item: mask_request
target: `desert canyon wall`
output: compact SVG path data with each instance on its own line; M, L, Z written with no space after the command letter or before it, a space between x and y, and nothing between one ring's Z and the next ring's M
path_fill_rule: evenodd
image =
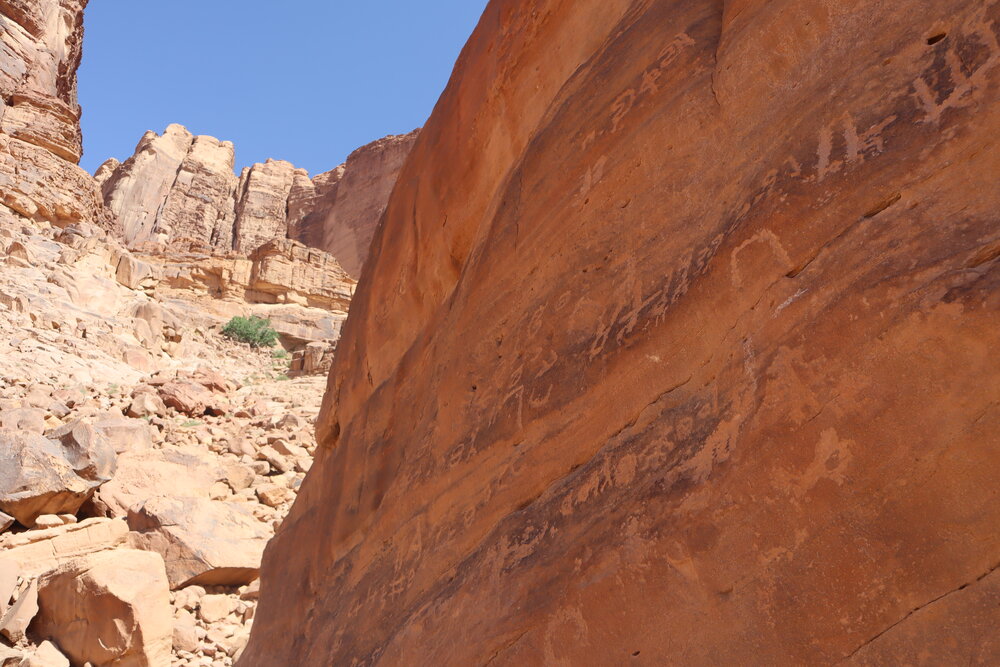
M90 175L78 166L82 151L76 71L81 58L84 0L2 0L0 10L5 20L0 25L0 205L0 215L9 216L8 209L28 219L65 225L85 220L107 226L99 190Z
M374 242L337 354L318 426L320 447L293 509L265 553L260 606L242 665L414 664L994 664L1000 660L1000 553L997 433L1000 423L1000 188L1000 3L995 0L864 2L837 0L492 0L457 65L453 78L406 162Z
M101 183L106 204L122 225L125 243L133 247L155 239L191 239L223 252L235 250L247 255L269 240L286 237L334 255L351 276L357 277L401 166L418 133L383 138L352 153L345 164L313 178L287 161L273 159L244 169L238 178L234 173L235 149L232 143L207 136L194 136L182 125L170 125L161 136L151 131L141 139L133 156L123 163L111 158L94 175Z

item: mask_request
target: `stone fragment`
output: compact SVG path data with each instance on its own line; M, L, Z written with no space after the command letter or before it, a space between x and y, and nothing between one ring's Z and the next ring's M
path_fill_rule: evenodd
M39 589L37 580L32 580L24 589L20 591L18 599L7 608L0 620L0 633L11 642L16 644L23 640L29 627L39 610Z
M35 527L41 529L52 528L64 525L64 521L59 516L53 515L42 515L37 517L35 523Z
M9 608L11 599L17 587L18 579L20 575L20 570L16 561L6 557L0 556L0 617L1 619Z
M193 417L200 417L205 415L207 410L217 402L212 392L200 384L188 381L174 381L165 384L159 388L159 396L167 407L172 408L181 413Z
M213 624L223 620L234 611L234 600L227 595L205 595L200 601L198 612L198 616L204 623Z
M52 639L74 663L154 665L169 665L173 630L168 586L162 559L158 554L143 551L117 550L76 559L45 575L40 579L39 598L42 611L36 628L40 635Z
M166 414L166 406L163 401L158 395L146 392L142 392L135 396L129 406L127 413L128 417L137 418L152 417L154 416L161 417Z
M43 641L34 652L30 653L18 667L70 667L70 662L62 652L50 641Z
M257 487L255 491L257 497L263 505L273 508L277 508L292 499L292 493L287 489L277 485L268 483Z
M45 421L46 414L44 410L36 408L22 408L20 409L12 409L0 411L0 428L5 430L24 431L35 433L42 433L46 430Z
M197 622L193 614L186 610L181 609L174 613L173 639L172 643L175 651L185 651L193 653L197 650L199 642L197 631L198 629Z

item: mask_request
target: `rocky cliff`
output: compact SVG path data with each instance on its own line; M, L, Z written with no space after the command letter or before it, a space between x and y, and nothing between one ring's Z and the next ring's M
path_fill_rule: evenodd
M418 133L382 139L355 151L344 165L313 178L287 161L271 160L244 169L238 178L234 173L234 144L206 136L195 136L180 125L170 125L161 136L149 131L140 141L133 156L123 163L111 159L94 174L101 184L107 206L121 221L125 242L133 247L152 240L189 239L206 243L223 252L234 250L248 254L271 239L287 237L334 254L351 276L358 276L397 175Z
M381 219L403 163L409 154L418 135L418 130L405 135L389 136L358 149L349 156L345 164L312 180L301 179L297 187L293 185L289 206L289 237L312 247L320 248L335 256L347 272L356 278L360 276L363 265L367 258L375 231Z
M399 178L345 327L319 422L320 450L291 513L265 554L260 605L243 665L410 664L991 664L999 661L1000 505L995 489L1000 402L1000 189L1000 4L994 0L859 2L836 0L493 0Z
M90 175L77 166L82 153L76 72L81 56L84 8L88 0L0 0L0 206L0 217L6 222L13 213L33 221L63 226L82 220L95 221L107 226L99 192Z

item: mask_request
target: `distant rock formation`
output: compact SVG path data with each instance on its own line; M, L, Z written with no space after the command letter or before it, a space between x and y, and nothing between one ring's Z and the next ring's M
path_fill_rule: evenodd
M264 555L258 611L241 667L281 665L1000 665L1000 445L1000 17L998 0L847 2L840 0L492 0L398 179L338 346L317 431L321 447L289 516Z
M0 0L0 206L0 218L16 214L33 221L63 226L85 220L109 226L96 183L78 164L82 153L76 70L80 62L83 32L83 12L88 0Z
M133 247L148 241L186 238L203 242L223 252L234 250L248 255L261 245L276 238L289 238L334 254L351 276L358 276L397 175L418 133L382 139L352 153L346 164L311 179L307 172L285 161L271 160L245 168L238 178L234 173L234 144L205 136L193 136L185 127L171 124L161 136L149 131L139 143L133 156L121 164L113 158L100 167L94 177L101 183L105 202L122 224L124 242Z
M335 256L348 273L357 278L367 258L372 239L384 212L399 173L417 138L418 130L408 134L386 137L354 151L344 164L311 180L300 178L293 184L289 205L288 225L290 237L312 247L320 248Z

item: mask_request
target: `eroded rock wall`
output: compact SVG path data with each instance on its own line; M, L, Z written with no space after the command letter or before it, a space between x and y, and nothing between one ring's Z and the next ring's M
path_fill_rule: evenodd
M101 184L106 205L121 220L125 243L134 247L148 242L187 239L208 244L222 252L234 250L247 255L270 240L288 238L334 254L353 278L358 276L400 169L418 133L387 137L355 151L343 165L313 178L287 161L269 160L244 169L238 178L233 172L235 157L233 144L207 136L195 136L180 125L170 125L161 136L149 131L138 144L134 155L123 163L111 158L94 175Z
M407 134L386 137L363 147L351 154L345 164L314 179L314 201L312 210L289 211L289 236L310 246L320 248L335 256L351 276L358 277L367 258L372 239L383 214L399 173L420 131Z
M995 599L1000 589L1000 502L993 490L1000 463L995 434L1000 426L1000 220L1000 150L1000 2L972 0L869 2L768 0L493 0L458 62L454 76L400 175L340 342L318 429L321 447L291 514L265 553L260 606L242 665L409 664L990 664L1000 660Z
M78 164L82 151L76 72L82 54L83 12L88 0L0 0L0 205L6 208L5 219L13 213L30 220L63 226L84 220L108 225L97 184Z

